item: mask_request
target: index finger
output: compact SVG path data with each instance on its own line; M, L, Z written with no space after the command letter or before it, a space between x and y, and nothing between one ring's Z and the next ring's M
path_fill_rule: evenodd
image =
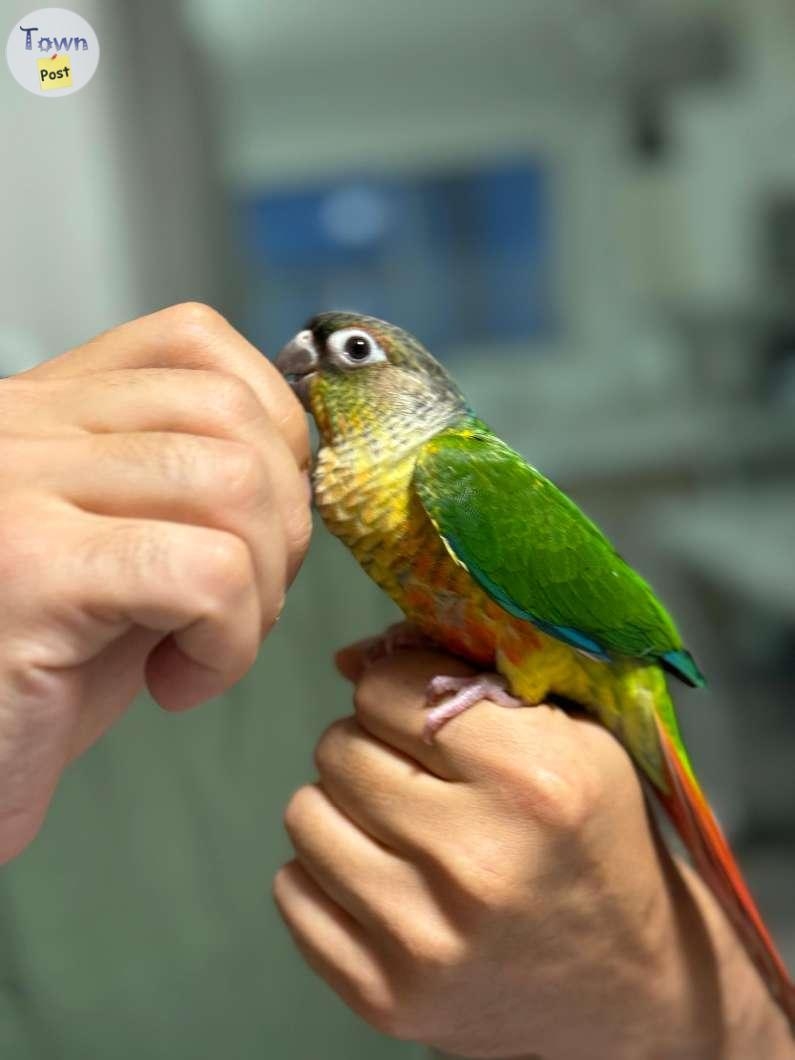
M211 370L237 376L253 390L270 419L284 437L300 468L308 466L310 454L307 422L303 409L282 376L260 351L250 343L217 311L201 303L184 303L167 308L121 325L31 370L27 375L45 378L62 378L118 369L147 368L179 368Z
M580 783L589 775L609 776L603 790L616 790L614 786L628 775L629 757L617 739L594 718L570 713L555 705L545 704L510 709L485 700L477 703L438 729L429 745L425 740L425 717L428 706L427 686L435 675L468 675L474 671L459 659L431 651L400 651L376 662L362 671L354 698L359 725L369 733L414 760L439 777L489 787L498 792L509 790L520 777L523 785L531 777L540 778L559 798L562 777Z
M431 772L446 779L469 779L483 772L483 758L500 758L501 725L492 724L497 711L506 712L490 703L479 703L437 732L432 742L428 743L425 736L426 713L429 706L427 691L430 680L437 675L471 675L474 670L461 660L435 651L400 651L379 660L359 671L348 653L337 657L343 671L357 676L358 682L354 698L358 723L370 734L418 762Z

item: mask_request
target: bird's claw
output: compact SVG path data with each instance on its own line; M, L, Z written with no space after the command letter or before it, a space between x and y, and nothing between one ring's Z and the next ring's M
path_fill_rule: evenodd
M467 710L479 701L487 700L504 707L513 708L526 705L522 700L508 692L506 679L497 673L465 676L438 675L431 679L427 687L427 700L435 705L431 706L426 716L423 736L426 742L432 743L436 734L448 721ZM444 696L443 702L435 702Z

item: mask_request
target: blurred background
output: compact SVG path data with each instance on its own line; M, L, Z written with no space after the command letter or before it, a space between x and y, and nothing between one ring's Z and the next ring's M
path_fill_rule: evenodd
M706 693L675 692L694 758L791 965L795 965L795 322L795 8L786 0L406 0L185 0L181 3L70 0L97 32L103 56L92 84L62 100L34 98L0 71L3 162L0 174L0 374L11 374L121 321L181 299L208 300L270 355L320 308L348 308L386 316L414 331L450 366L484 418L576 498L661 592L711 681ZM144 701L67 775L44 831L31 849L0 874L0 1054L10 1058L347 1058L411 1057L421 1050L380 1038L352 1016L297 958L268 898L270 877L288 853L279 818L289 794L312 775L311 747L327 722L350 709L350 692L332 672L332 649L391 621L394 611L320 527L285 614L251 675L224 701L175 719ZM1 7L9 33L29 8L5 1Z

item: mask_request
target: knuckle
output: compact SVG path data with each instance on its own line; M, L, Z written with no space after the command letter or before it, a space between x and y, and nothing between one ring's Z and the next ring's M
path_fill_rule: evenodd
M284 827L292 840L301 833L315 802L316 792L312 786L307 785L299 789L292 795L284 811L283 817Z
M121 521L113 521L90 524L76 534L71 556L73 569L89 571L91 577L100 580L106 579L112 574L136 586L140 584L146 571L156 564L170 574L170 568L165 565L169 555L162 548L158 535Z
M267 471L265 465L256 449L248 444L236 442L217 443L217 456L215 472L224 496L225 503L235 509L250 510L261 503L267 487Z
M561 771L537 764L526 774L524 781L524 797L535 819L558 833L573 834L581 830L592 814L596 795L593 785L583 773L570 777L564 775Z
M224 317L215 309L207 304L196 301L187 301L170 307L164 312L170 316L172 324L178 331L182 339L188 342L197 342L202 345L208 338L217 334L220 328L228 326Z
M220 531L213 534L212 542L206 546L204 556L196 556L199 569L198 581L202 591L210 597L211 601L218 603L240 595L253 583L254 577L251 557L248 548L243 541L232 534Z
M399 931L398 940L408 966L407 998L422 994L423 985L434 978L439 972L452 969L460 965L466 954L466 945L464 940L441 922L429 922L427 917L421 922L413 923L402 921Z
M176 487L180 492L187 489L202 496L222 477L216 470L224 443L191 435L168 432L155 433L141 432L111 437L104 434L92 436L87 442L95 454L95 459L102 460L108 451L125 471L128 467L143 467L167 486Z
M132 527L123 523L112 523L85 534L80 544L87 566L105 576L107 571L119 570L123 577L137 584L143 581L148 570L153 569L162 570L170 574L170 555L160 535L136 526Z
M350 719L339 719L330 725L322 735L314 750L314 763L321 777L328 776L332 771L336 772L345 753L350 734Z
M139 435L131 434L123 438L123 459L131 463L150 464L168 483L179 484L194 484L197 472L201 471L206 463L201 459L200 450L202 443L189 436L166 434L160 437L149 436L143 433ZM102 448L106 441L104 436L100 435L89 440L99 454Z
M286 566L292 574L309 546L312 530L312 518L308 497L297 475L287 480L287 488L276 490L279 468L272 470L269 451L257 443L239 438L173 434L158 437L155 445L150 438L127 440L127 446L139 446L142 451L138 454L133 447L128 456L146 463L156 461L163 477L196 490L215 507L248 512L265 507L277 517L284 544ZM229 393L244 395L239 402L241 409L247 402L248 387L227 377L208 372L206 377L223 379L222 387ZM216 411L217 427L229 424L230 414ZM249 406L249 420L258 414Z
M543 745L522 741L503 755L493 755L488 762L488 772L492 782L492 790L502 812L512 819L528 820L551 832L570 833L578 831L593 815L603 798L605 784L600 766L594 763L578 744L572 741L571 734L567 732L566 739ZM543 746L543 755L536 752Z
M408 666L406 657L401 652L389 652L389 639L388 634L385 642L383 638L376 638L372 644L369 661L354 690L353 700L357 716L361 717L365 728L368 719L382 717L386 703L396 710L412 710L422 708L427 702L428 671Z
M385 985L378 982L369 981L355 985L356 1002L355 1006L359 1014L367 1023L386 1036L401 1040L406 1040L416 1037L416 1028L408 1013Z
M275 874L271 886L271 890L274 898L278 904L282 904L285 899L289 889L290 875L289 870L287 865L283 865Z
M226 424L238 424L252 421L263 415L262 405L249 385L235 375L220 372L210 373L209 387L210 391L209 400L220 419Z

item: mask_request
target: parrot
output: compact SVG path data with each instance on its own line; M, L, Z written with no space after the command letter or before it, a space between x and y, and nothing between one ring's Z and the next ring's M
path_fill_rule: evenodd
M536 705L548 700L577 705L598 719L624 745L647 788L654 793L795 1033L795 988L690 763L667 685L669 675L696 689L707 683L668 613L648 583L621 557L603 532L566 495L480 420L444 366L409 332L377 318L349 312L325 312L313 317L277 355L276 365L315 422L320 440L311 476L315 505L328 529L348 547L368 575L394 600L420 638L470 662L482 672L473 677L436 676L429 682L426 736L430 739L446 722L484 698L503 706Z

